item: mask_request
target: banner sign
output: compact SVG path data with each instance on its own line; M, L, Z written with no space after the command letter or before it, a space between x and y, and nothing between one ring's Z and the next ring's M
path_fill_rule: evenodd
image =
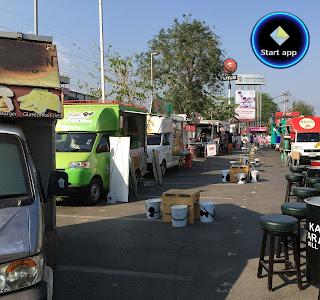
M238 106L235 111L238 115L238 119L242 121L254 121L255 119L255 112L256 92L253 90L236 90L235 95L235 104L238 105Z
M52 44L48 43L5 38L0 38L0 84L7 85L17 85L52 88L60 88L60 83L58 66L56 46Z
M252 74L238 74L236 84L239 85L265 85L265 79L264 75Z
M0 85L0 117L19 118L21 117L26 118L51 118L53 119L62 118L62 104L61 91L56 89L37 88L18 86L10 86Z

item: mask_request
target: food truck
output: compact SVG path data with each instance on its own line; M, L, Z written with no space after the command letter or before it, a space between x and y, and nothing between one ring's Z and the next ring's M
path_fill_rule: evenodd
M286 125L290 131L291 139L291 150L301 153L301 160L305 160L309 161L315 159L320 158L320 117L308 116L310 117L303 117L293 118L288 120Z
M178 167L182 164L182 160L181 155L184 145L183 140L183 118L179 118L179 116L169 118L169 117L160 116L154 115L153 116L149 115L147 121L147 146L148 158L147 162L149 171L152 169L152 153L155 149L159 154L159 160L162 176L164 176L168 168L174 167Z
M58 121L56 127L56 169L67 173L69 178L69 187L64 196L73 196L82 195L81 200L86 204L93 204L100 200L109 188L110 176L110 158L109 137L114 136L126 136L130 137L130 156L134 167L137 183L145 173L147 168L146 137L146 118L147 112L143 107L112 101L107 101L87 100L85 101L65 101L64 106L64 118Z
M56 47L52 43L52 38L27 34L0 32L0 159L1 163L0 178L0 299L47 299L48 283L52 286L52 281L45 277L50 266L53 270L55 266L55 249L56 235L55 204L54 195L60 194L67 185L67 177L65 173L55 172L54 149L54 126L57 119L62 117L62 100L60 87Z

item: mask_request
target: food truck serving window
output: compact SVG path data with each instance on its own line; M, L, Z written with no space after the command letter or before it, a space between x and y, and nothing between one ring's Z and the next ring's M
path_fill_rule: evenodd
M160 145L161 143L161 134L155 134L151 135L148 135L147 138L147 144L150 145Z
M93 146L96 138L96 134L94 133L81 133L67 132L65 133L57 133L56 136L56 151L59 152L91 152Z
M320 134L318 133L298 133L297 136L297 142L319 142Z
M31 196L30 183L30 179L28 175L27 167L23 152L23 148L19 138L13 135L7 134L0 134L0 159L1 163L0 174L0 204L3 199L21 196Z

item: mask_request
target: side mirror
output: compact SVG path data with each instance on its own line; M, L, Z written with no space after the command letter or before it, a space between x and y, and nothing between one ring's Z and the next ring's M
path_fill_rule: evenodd
M65 195L69 184L68 181L68 175L66 172L58 171L53 171L50 178L48 189L48 197L58 196Z

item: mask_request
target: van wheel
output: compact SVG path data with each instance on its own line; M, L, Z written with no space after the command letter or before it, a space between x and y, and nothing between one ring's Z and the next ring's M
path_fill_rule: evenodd
M166 161L164 160L161 164L160 166L162 175L162 177L164 177L166 173Z
M96 178L93 178L90 183L87 189L87 195L85 199L84 200L84 204L87 205L92 205L96 203L101 199L103 191L102 184L100 180Z

